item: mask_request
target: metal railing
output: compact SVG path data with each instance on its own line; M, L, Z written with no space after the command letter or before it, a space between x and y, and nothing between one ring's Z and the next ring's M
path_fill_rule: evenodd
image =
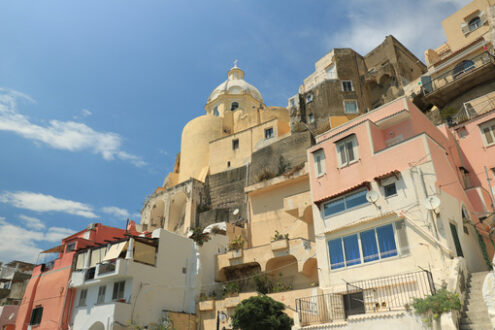
M464 103L462 108L457 114L453 116L452 120L453 124L459 124L466 121L493 110L495 110L495 92L493 92L488 94L469 101Z
M425 270L417 272L397 275L349 283L346 283L346 290L342 292L325 294L309 297L296 299L296 308L301 325L328 323L345 320L352 315L386 312L406 309L407 305L412 303L414 298L422 298L436 292L431 272Z
M423 94L426 95L433 92L438 89L446 86L455 81L460 79L465 76L470 72L483 66L490 63L494 63L495 61L493 56L486 51L471 58L467 58L457 64L455 68L447 71L438 75L432 74L434 75L429 82L424 82L422 88ZM464 63L464 65L460 67L460 63Z

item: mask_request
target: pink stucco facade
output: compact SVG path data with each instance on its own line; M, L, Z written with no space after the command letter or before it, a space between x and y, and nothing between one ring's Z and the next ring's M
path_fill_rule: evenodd
M471 221L485 238L489 255L493 258L493 246L489 240L486 225L479 224L480 210L490 211L490 197L479 176L473 177L467 185L462 169L467 168L471 175L480 172L484 165L495 167L495 146L482 148L478 125L483 119L468 124L472 134L458 142L454 133L446 127L437 127L413 104L404 98L400 98L369 113L361 116L323 134L316 137L316 145L308 149L313 200L321 213L323 204L362 187L380 187L380 179L395 173L413 173L407 175L413 177L417 174L416 166L427 165L432 167L432 171L427 173L425 192L430 191L424 195L418 194L417 188L405 187L409 195L416 194L418 205L424 202L425 195L448 196L449 204L453 200L459 210L464 206L469 212ZM356 160L344 166L340 165L338 147L340 141L350 139L353 135L357 144L354 150ZM313 152L323 150L325 173L317 176ZM454 246L447 234L445 244ZM354 211L350 210L345 212L351 219ZM328 219L321 219L327 228ZM458 221L460 227L463 221ZM392 205L390 209L396 211ZM491 115L495 118L495 112ZM394 202L387 200L389 204Z

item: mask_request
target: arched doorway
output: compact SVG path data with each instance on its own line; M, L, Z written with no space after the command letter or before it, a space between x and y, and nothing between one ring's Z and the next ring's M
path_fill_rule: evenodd
M92 324L89 330L105 330L104 324L100 322L96 322Z

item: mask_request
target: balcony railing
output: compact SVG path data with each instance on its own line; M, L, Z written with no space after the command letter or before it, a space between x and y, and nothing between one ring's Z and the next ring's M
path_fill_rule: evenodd
M433 76L430 81L424 80L427 76L423 77L423 82L422 88L424 96L448 86L453 83L459 81L473 73L484 66L495 63L495 58L486 51L471 58L467 58L457 64L455 68L447 71L438 75L433 74Z
M296 299L296 308L301 326L312 324L319 324L345 320L350 316L360 314L376 313L400 310L404 310L408 304L412 304L413 298L421 298L436 293L431 273L427 271L416 272L350 283L346 283L346 290L342 292L325 294L309 297Z
M99 265L98 270L98 275L100 275L115 272L116 266L116 260L114 260L108 263L103 263Z
M455 68L447 71L438 75L433 74L432 79L428 82L424 81L422 86L423 94L426 95L435 91L463 78L476 70L486 65L491 63L495 63L494 57L487 52L484 52L471 58L467 58L457 64Z
M454 125L462 123L478 116L491 111L495 109L495 92L493 92L475 99L464 103L462 108L452 119L451 125Z

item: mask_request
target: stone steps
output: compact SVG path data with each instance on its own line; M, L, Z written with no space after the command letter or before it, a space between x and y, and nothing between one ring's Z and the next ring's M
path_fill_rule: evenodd
M485 276L489 272L479 272L470 274L467 283L465 299L462 312L459 326L459 330L493 330L488 315L488 311L486 306L482 297L482 287Z

